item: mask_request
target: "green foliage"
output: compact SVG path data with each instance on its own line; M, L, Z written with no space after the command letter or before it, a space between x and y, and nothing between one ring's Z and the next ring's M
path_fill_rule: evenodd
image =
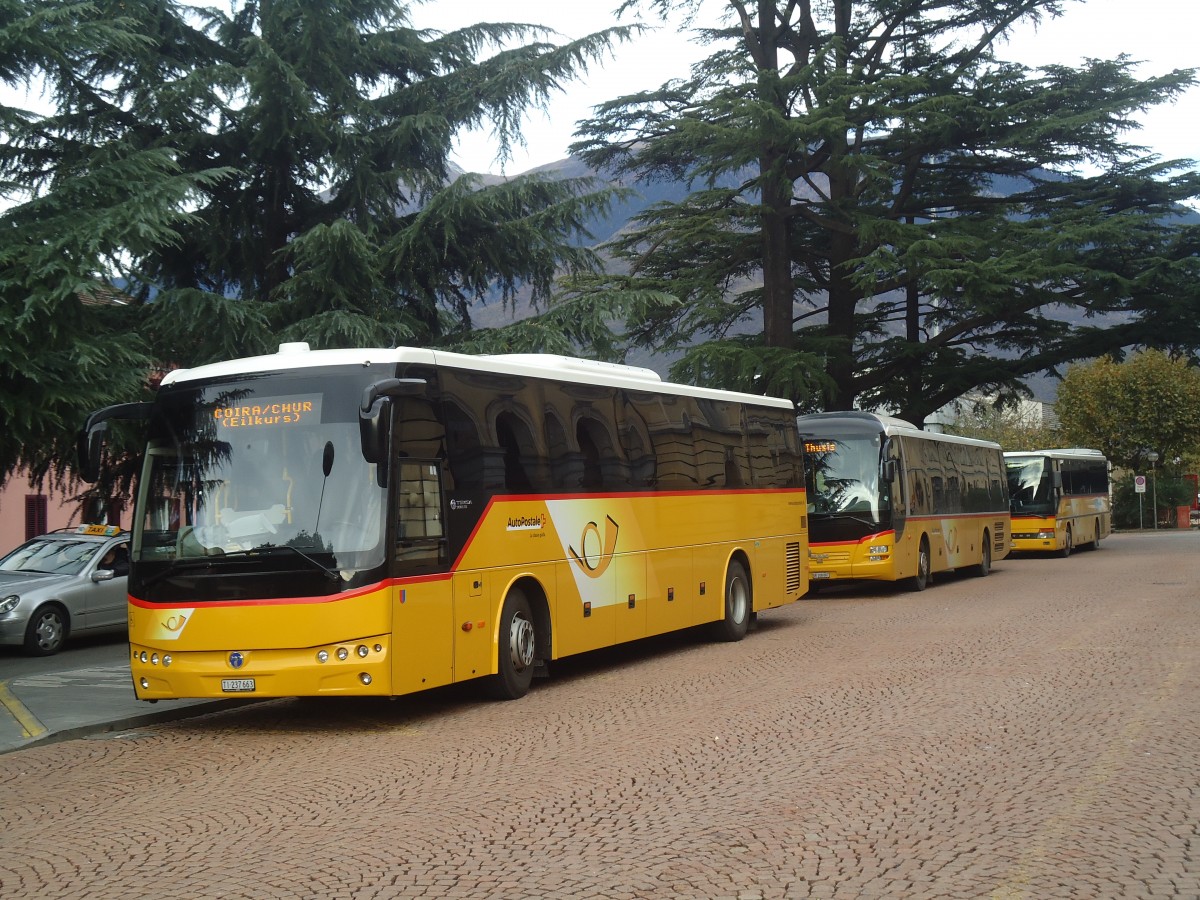
M1139 80L1128 57L1036 70L999 58L1000 39L1016 22L1059 14L1059 0L913 0L803 0L748 3L727 0L721 20L697 31L715 49L690 73L657 89L609 101L584 123L575 150L598 169L653 178L691 178L696 191L681 203L659 205L643 215L610 247L621 267L612 289L666 291L680 301L632 324L629 335L641 346L675 348L752 333L767 347L821 358L824 407L887 406L918 422L968 390L987 390L1010 402L1022 394L1021 377L1132 345L1200 347L1196 310L1197 236L1173 217L1179 201L1200 193L1200 174L1155 159L1125 140L1135 112L1171 99L1196 81L1192 70ZM699 0L628 0L622 8L706 18L715 7ZM1127 313L1116 327L1096 328L1088 318L1117 311Z
M4 412L5 429L0 430L0 476L24 467L38 481L47 474L62 480L73 457L73 437L87 411L123 399L140 399L155 359L139 329L139 309L128 296L114 290L99 273L123 266L120 247L133 254L176 241L189 216L181 209L190 196L220 175L214 172L183 174L163 150L132 151L119 147L105 147L92 154L85 171L0 217L0 328L6 339L0 343L0 407Z
M1159 528L1167 527L1174 528L1177 524L1176 508L1180 506L1190 506L1195 500L1192 483L1184 479L1154 475L1149 477L1146 491L1140 494L1136 492L1133 481L1133 473L1125 473L1113 481L1113 526L1120 529L1155 528L1155 509Z
M1040 415L1035 415L1030 408L1021 404L1006 404L994 402L976 402L961 405L953 421L946 424L945 431L950 434L991 441L1000 444L1006 451L1048 449L1063 446L1062 439L1056 430L1044 424Z
M470 333L470 305L485 299L509 302L526 289L539 304L548 296L556 271L589 271L596 261L582 246L582 225L613 196L586 181L552 182L529 176L492 185L454 172L446 161L456 132L491 122L505 155L520 135L523 118L637 29L623 26L556 46L537 25L481 24L447 33L414 30L408 23L408 4L392 0L331 3L247 0L204 8L170 0L0 0L0 79L10 85L44 82L53 110L46 115L0 106L0 193L19 204L0 216L0 325L6 328L0 403L8 427L0 441L0 479L20 464L63 473L71 461L70 438L90 409L138 397L154 369L272 351L279 340L306 340L318 347L395 343L444 344ZM86 294L120 299L121 307L100 308L80 303Z
M1174 359L1157 350L1145 350L1120 363L1108 357L1069 368L1059 387L1056 408L1065 442L1100 449L1115 466L1145 473L1149 468L1148 452L1157 452L1160 467L1177 458L1195 454L1200 444L1200 370L1181 359Z

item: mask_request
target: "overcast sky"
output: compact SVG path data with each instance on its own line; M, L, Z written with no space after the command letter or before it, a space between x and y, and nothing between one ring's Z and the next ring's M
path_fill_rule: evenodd
M1138 74L1148 77L1180 68L1200 67L1200 0L1065 0L1066 12L1061 18L1018 30L1000 56L1034 66L1049 63L1076 65L1086 57L1113 58L1123 52L1144 63ZM579 120L588 118L594 105L686 75L692 62L708 54L694 42L677 21L617 48L614 57L592 67L586 76L566 84L564 92L553 99L548 114L532 111L524 127L526 146L516 148L503 171L513 175L565 158ZM416 0L411 8L415 26L448 30L483 20L495 22L522 22L545 25L561 33L559 41L580 37L633 19L616 20L613 13L621 0ZM1173 105L1159 107L1140 117L1145 129L1130 139L1148 146L1165 159L1200 159L1200 87L1195 88ZM455 161L467 171L500 172L495 143L484 134L465 135L459 142ZM7 103L39 107L39 100L0 86L0 97ZM705 0L715 10L725 9L724 0ZM221 0L191 0L198 5L223 5Z
M1034 66L1050 63L1077 65L1086 57L1111 59L1123 52L1144 63L1138 75L1148 77L1181 68L1200 67L1200 0L1078 0L1066 3L1063 17L1043 23L1038 29L1023 26L999 52L1000 57ZM504 171L512 175L565 157L578 121L589 116L593 106L622 95L658 86L670 78L686 75L691 62L706 55L705 49L691 42L677 22L617 49L615 57L594 68L581 80L568 84L563 94L553 101L549 116L534 111L524 129L528 146L516 149ZM414 8L414 24L446 31L482 20L534 23L549 26L568 38L577 38L613 25L634 21L628 15L618 22L612 15L620 0L489 0L485 3L434 0ZM1142 117L1145 129L1131 140L1148 146L1165 159L1200 157L1200 86L1174 104L1157 109ZM475 133L460 140L456 161L465 170L499 172L495 143ZM710 5L723 9L720 0L710 0Z

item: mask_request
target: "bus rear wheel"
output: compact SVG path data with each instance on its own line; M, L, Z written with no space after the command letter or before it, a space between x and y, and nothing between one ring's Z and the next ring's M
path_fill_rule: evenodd
M745 568L740 562L735 560L729 564L725 581L724 618L712 624L712 634L717 641L734 642L742 640L747 633L752 613L752 597L751 584Z
M522 698L530 688L535 668L536 631L530 603L522 591L514 587L506 598L501 615L498 650L498 672L485 680L484 690L489 697L500 700L512 700Z
M1088 546L1088 549L1092 550L1096 550L1100 549L1101 535L1101 527L1099 522L1097 521L1094 527L1094 537L1092 541Z
M919 592L925 590L929 583L931 566L931 559L928 538L923 535L920 541L917 562L917 571L915 575L905 579L904 584L908 590Z
M985 577L990 573L992 560L992 556L990 534L985 530L983 537L981 552L981 561L973 568L973 574L979 577Z

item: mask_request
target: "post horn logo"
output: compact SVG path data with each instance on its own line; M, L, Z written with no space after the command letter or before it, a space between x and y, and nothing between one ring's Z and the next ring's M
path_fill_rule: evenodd
M619 526L610 516L606 516L606 528L602 539L598 525L594 522L589 522L584 526L579 544L582 552L578 552L572 547L568 546L568 552L577 565L591 578L598 578L602 576L612 561L618 538Z

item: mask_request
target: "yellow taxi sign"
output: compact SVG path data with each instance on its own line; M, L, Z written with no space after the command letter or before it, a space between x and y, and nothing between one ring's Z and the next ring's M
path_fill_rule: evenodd
M112 525L103 525L94 524L90 525L81 525L76 528L76 533L80 534L110 536L114 536L120 534L121 530L120 526Z

